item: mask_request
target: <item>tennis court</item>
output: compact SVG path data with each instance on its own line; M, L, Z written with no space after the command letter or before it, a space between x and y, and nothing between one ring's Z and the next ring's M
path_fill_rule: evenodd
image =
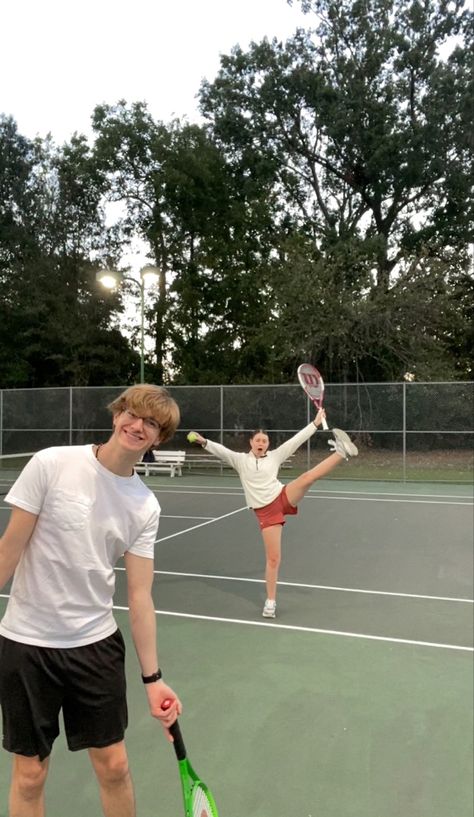
M155 604L159 623L160 660L166 679L180 695L186 708L180 721L191 761L214 793L222 817L472 817L473 583L473 501L472 486L320 481L303 501L298 516L286 524L276 621L263 620L263 549L253 514L246 509L240 484L232 477L198 477L188 474L181 478L155 477L148 480L163 506L156 560ZM150 718L128 630L124 571L118 564L115 597L117 619L129 644L128 661L130 724L127 736L139 817L181 817L181 791L174 752ZM86 753L68 754L62 737L55 745L47 791L48 817L93 817L100 814L97 789ZM0 817L6 817L9 757L3 752L0 764ZM0 518L2 530L9 513L3 505ZM0 601L3 611L8 587Z

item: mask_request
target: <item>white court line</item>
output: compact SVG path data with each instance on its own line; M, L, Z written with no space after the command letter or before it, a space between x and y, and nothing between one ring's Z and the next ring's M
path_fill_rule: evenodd
M350 638L408 645L427 647L456 651L474 652L474 647L453 645L440 643L374 635L292 625L286 625L274 622L271 623L201 615L166 611L155 609L156 615L208 621L271 628L290 631L314 633L325 635L332 635ZM114 605L112 609L128 612L129 608L124 606ZM9 598L8 594L0 594L0 598Z
M292 582L278 581L278 586L283 586L300 588L364 594L428 600L474 604L474 599L467 598L435 596L423 594L414 594L399 592L371 590L360 588L352 588ZM214 579L226 581L239 581L264 584L264 579L233 577L209 574L184 573L172 571L168 571L156 570L156 574L196 578ZM115 569L125 570L125 568L117 568Z
M282 581L278 581L278 586L282 586L299 588L362 594L416 599L424 600L441 601L470 604L474 604L474 599L458 597L450 597L436 596L424 594L414 594L390 591L382 591L359 588L352 588ZM210 574L202 574L171 571L155 570L154 573L158 575L176 576L186 578L210 579L226 581L232 581L265 584L264 579L260 579L244 577L234 577ZM126 567L114 567L118 571L125 571Z
M420 593L398 593L388 590L366 590L361 587L338 587L328 584L304 584L301 582L287 582L279 581L277 586L290 587L301 587L307 590L331 590L340 593L358 593L369 596L393 596L404 599L423 599L427 601L451 601L463 604L474 604L474 599L469 599L459 598L455 596L431 596ZM265 584L265 579L253 579L240 576L218 576L211 573L181 573L175 570L155 570L156 576L180 576L185 579L214 579L225 582L247 582L255 584ZM115 570L125 570L125 567L116 567Z
M244 510L248 510L247 506L238 509L231 512L218 517L212 518L209 520L199 524L167 536L158 539L154 542L157 544L175 537L183 535L189 532L229 517Z
M415 495L401 495L395 494L391 495L397 498L390 498L364 495L360 496L332 495L321 495L321 493L314 493L310 492L306 494L305 499L326 499L340 501L377 502L382 503L386 502L412 504L456 505L472 507L474 502L468 499L461 501L442 501L434 496L428 495L429 499L421 499ZM180 489L174 490L159 490L160 495L165 493L178 494L185 494L211 496L244 496L243 491L238 491L234 493L222 493L214 491L211 487L209 490L184 490ZM399 498L404 496L407 498Z
M394 497L401 498L406 497L410 500L419 498L436 499L456 499L474 501L474 497L452 494L424 494L377 491L354 491L350 489L323 489L318 487L310 490L308 495L321 494L341 495L343 497L347 494L364 497ZM173 489L161 489L159 485L155 486L155 490L160 491L160 493L190 493L215 494L218 487L220 492L215 495L228 495L232 491L237 491L241 494L243 493L242 489L237 485L233 486L205 486L198 488L191 485L184 484ZM191 490L182 491L182 487ZM283 475L282 479L286 479Z
M474 647L463 646L407 639L341 631L329 630L318 628L290 625L286 625L274 622L265 622L244 620L174 612L154 609L156 614L162 616L174 617L198 620L204 620L222 623L239 624L249 626L264 627L290 631L304 632L338 636L350 638L426 647L457 651L474 652ZM114 606L115 610L128 611L128 607L118 606Z
M216 517L204 516L199 516L191 515L193 516L179 515L161 514L159 519L193 519L214 520Z
M377 491L369 492L347 490L327 489L316 488L313 492L317 493L342 494L360 495L363 497L370 496L393 497L423 498L458 499L472 499L466 495L446 494L425 494L390 492Z
M437 498L428 500L415 498L406 498L398 499L380 498L364 496L360 497L350 496L319 496L316 494L306 494L305 498L314 499L343 501L366 502L396 503L409 504L419 504L450 505L455 505L473 507L473 501L448 501L436 499Z
M211 488L207 490L184 490L180 489L172 490L162 490L158 488L155 492L160 494L188 494L193 495L216 496L244 496L243 490L238 490L237 488L231 489L236 493L232 493L226 492L222 493Z

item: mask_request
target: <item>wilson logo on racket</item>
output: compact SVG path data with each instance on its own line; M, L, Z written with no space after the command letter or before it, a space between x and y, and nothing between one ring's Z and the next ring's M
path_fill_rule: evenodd
M318 379L317 378L314 374L306 372L302 372L302 377L304 381L307 385L319 387Z

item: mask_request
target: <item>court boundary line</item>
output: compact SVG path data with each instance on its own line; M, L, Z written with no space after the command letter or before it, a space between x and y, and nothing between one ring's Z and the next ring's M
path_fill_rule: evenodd
M424 594L413 594L400 592L373 590L361 588L351 588L335 586L331 586L284 581L278 580L278 586L294 587L299 588L333 591L406 598L474 604L474 599L453 597L435 596ZM248 577L234 577L209 574L187 573L172 571L157 570L153 572L158 575L165 575L176 576L186 578L196 578L213 579L225 581L239 581L264 584L266 580ZM123 571L126 569L118 566L117 570Z
M374 495L350 496L343 494L339 496L332 493L329 495L323 495L319 493L308 492L303 499L319 499L343 501L416 504L451 505L473 507L474 501L469 498L460 498L460 501L440 500L436 496L426 495L428 499L421 499L416 495L400 495L394 494L392 498L388 498L384 495ZM209 487L208 489L184 490L180 488L173 490L162 490L156 487L155 491L161 495L166 493L173 494L183 494L213 496L244 496L244 492L240 491L236 488L229 488L229 491L224 493L218 492Z
M155 614L164 616L233 624L240 624L250 626L263 627L282 630L313 633L325 635L331 635L357 639L399 644L411 646L417 646L474 653L474 647L421 641L385 636L377 636L369 634L356 633L326 629L282 624L275 622L254 621L175 612L155 609ZM129 612L127 607L114 605L113 609Z
M366 502L394 503L415 504L453 505L473 507L473 501L454 501L440 500L436 498L430 499L406 498L397 499L393 498L382 498L366 496L359 497L351 496L323 496L316 494L306 494L305 498L314 499L343 501Z
M474 604L474 598L434 596L426 594L413 594L400 592L373 590L361 588L352 588L285 581L280 579L277 586L284 586L292 588L297 588L321 590L383 596L416 599L432 601L440 601L469 604ZM249 577L239 577L225 576L214 574L209 574L189 573L176 571L154 570L154 575L173 576L187 578L210 579L226 581L235 581L251 583L265 584L265 580ZM117 565L114 569L117 571L125 572L126 568Z
M160 519L195 519L210 520L214 520L216 517L208 516L182 515L160 514Z
M202 522L198 525L194 525L190 528L186 528L183 530L177 531L177 533L172 533L168 536L164 536L160 539L155 539L155 546L162 542L166 542L167 539L173 539L177 536L181 536L185 533L190 533L190 531L195 530L199 528L203 528L207 525L212 525L213 522L220 522L221 519L226 519L231 516L242 511L248 511L246 504L243 508L239 508L235 511L231 511L220 516L208 517L206 522ZM179 515L176 519L180 519Z
M304 632L381 642L441 649L474 653L474 647L447 644L392 637L327 629L307 627L298 625L285 625L274 621L270 622L253 621L242 619L237 619L176 612L154 609L156 615L197 620L270 628L289 631ZM114 610L129 612L129 608L125 606L113 605ZM0 598L9 598L8 595L0 593Z
M439 494L421 493L423 494L381 491L351 491L350 489L322 488L317 487L310 490L307 495L327 494L334 495L340 494L343 498L347 495L358 495L363 498L370 497L395 497L400 498L407 497L409 500L421 498L434 499L464 499L474 503L474 497L455 494ZM170 487L159 484L148 483L148 486L157 491L159 490L163 493L207 493L215 493L215 489L224 492L222 495L226 495L232 491L238 491L242 496L244 492L236 478L236 485L221 485L195 486L188 484L176 485L176 487ZM282 477L283 484L287 484L289 478Z
M155 545L165 541L187 533L221 520L229 517L244 510L248 510L248 506L245 506L218 517L210 518L206 521L199 524L183 530L161 538L155 539Z

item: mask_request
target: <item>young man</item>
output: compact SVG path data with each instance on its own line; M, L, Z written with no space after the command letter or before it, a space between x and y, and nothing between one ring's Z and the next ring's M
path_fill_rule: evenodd
M113 432L106 444L49 448L35 454L5 498L13 506L8 526L0 542L0 589L14 575L9 602L0 626L0 702L2 711L4 748L13 754L9 817L45 817L44 790L52 745L59 732L59 714L62 709L69 750L87 749L98 780L104 817L135 817L136 813L124 739L127 720L123 640L113 616L114 565L123 555L126 569L130 626L152 717L159 719L166 730L181 712L181 703L173 691L162 679L157 655L155 611L151 592L153 577L153 553L160 512L158 501L134 472L134 465L150 447L169 440L179 423L179 408L164 388L143 384L129 388L108 406L113 416ZM173 705L163 712L162 702L172 698Z

